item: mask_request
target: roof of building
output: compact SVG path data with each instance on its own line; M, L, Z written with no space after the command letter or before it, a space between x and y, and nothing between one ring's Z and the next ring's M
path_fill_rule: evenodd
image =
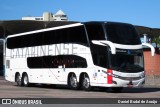
M12 20L10 21L0 21L0 38L4 38L9 35L20 33L36 30L47 28L59 26L70 24L77 23L79 22L67 21L42 21L20 20ZM135 26L141 37L142 36L144 35L142 34L148 34L146 35L151 36L153 37L159 35L160 35L160 29L156 28L152 28L141 26Z
M8 36L8 35L19 34L17 33L22 33L30 31L38 30L48 28L60 26L71 24L77 23L79 22L67 21L37 21L21 20L13 20L11 21L0 21L0 38L4 38Z
M67 15L61 10L59 10L55 15L55 16L62 15Z
M20 20L16 20L12 21L1 21L0 26L0 38L3 38L9 35L20 33L25 32L36 30L44 28L44 23L39 21L34 21L22 20L24 21Z
M139 26L135 25L136 28L139 33L140 36L143 36L143 34L147 34L147 36L154 37L155 36L159 36L160 34L160 29L158 28L151 28L143 26Z

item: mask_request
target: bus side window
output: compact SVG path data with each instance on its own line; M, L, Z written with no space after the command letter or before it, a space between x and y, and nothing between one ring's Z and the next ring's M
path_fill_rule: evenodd
M99 66L104 67L106 68L108 65L108 47L101 46L93 44L91 41L94 40L106 40L105 37L106 39L105 34L103 28L104 27L100 24L93 24L89 25L86 25L86 29L87 29L88 36L90 43L91 52L93 60L93 62L94 64Z
M86 27L88 35L90 41L95 40L106 40L105 37L105 35L102 25L86 25Z

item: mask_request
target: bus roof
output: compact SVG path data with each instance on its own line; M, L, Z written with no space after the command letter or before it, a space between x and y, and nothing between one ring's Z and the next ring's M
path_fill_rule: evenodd
M106 21L90 21L88 22L83 22L84 26L86 24L102 24L109 23L120 24L124 24L133 25L129 23L118 22Z

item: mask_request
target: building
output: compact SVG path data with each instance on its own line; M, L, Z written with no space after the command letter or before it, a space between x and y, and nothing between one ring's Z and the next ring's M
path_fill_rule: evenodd
M44 11L43 16L39 17L31 16L26 17L22 17L22 20L29 20L42 21L68 21L68 18L66 14L61 10L60 10L55 14L49 12L45 12Z
M67 21L68 19L66 14L61 10L60 10L54 15L53 16L54 21Z
M151 75L149 76L153 75L157 76L159 75L160 77L160 65L159 67L160 61L160 47L158 44L156 47L156 43L154 43L151 39L152 37L152 39L155 37L147 36L147 34L144 34L140 36L141 42L144 43L150 43L155 49L155 55L153 56L151 56L151 53L150 48L146 47L144 47L144 53L143 51L144 57L144 65L146 73L146 75Z

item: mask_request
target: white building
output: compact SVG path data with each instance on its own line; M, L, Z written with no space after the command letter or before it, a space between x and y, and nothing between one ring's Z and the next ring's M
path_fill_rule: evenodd
M68 21L68 18L66 14L61 10L60 10L55 14L53 14L49 12L44 12L42 17L36 17L32 16L26 17L22 17L22 20L30 20L43 21Z
M53 16L54 21L67 21L68 19L66 14L61 10L60 10L54 15Z

